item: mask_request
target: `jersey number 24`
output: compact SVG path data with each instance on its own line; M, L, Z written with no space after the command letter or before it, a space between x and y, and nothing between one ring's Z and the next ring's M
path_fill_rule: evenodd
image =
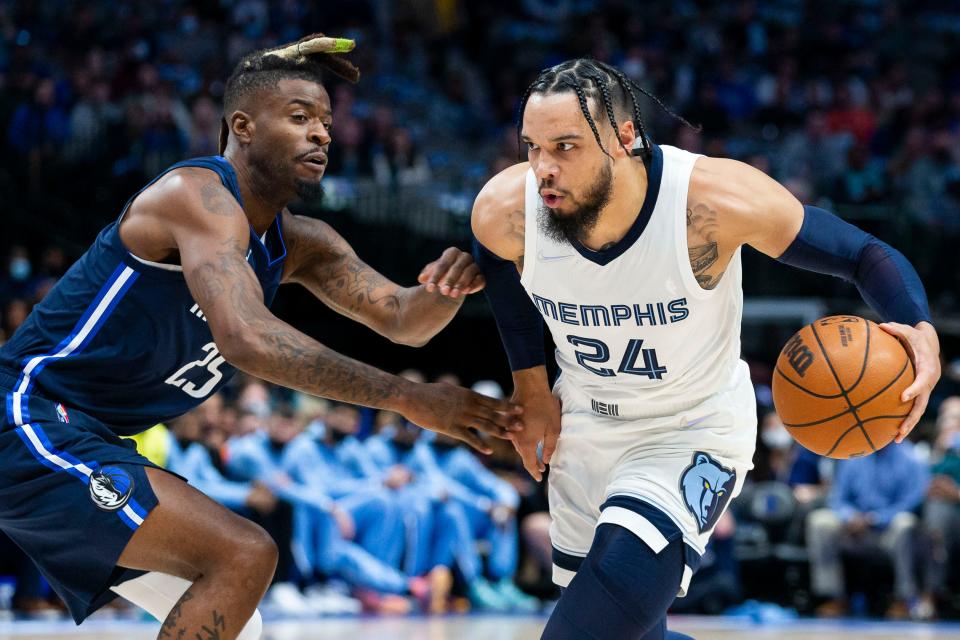
M610 350L606 343L600 340L571 335L567 335L568 342L578 349L575 353L578 364L592 373L604 377L611 377L620 374L640 375L659 380L667 373L667 367L659 364L655 349L642 348L643 340L634 338L630 340L617 370L600 366L591 366L607 363L610 357ZM582 347L590 350L590 352L578 350ZM638 359L642 359L642 366L638 366Z

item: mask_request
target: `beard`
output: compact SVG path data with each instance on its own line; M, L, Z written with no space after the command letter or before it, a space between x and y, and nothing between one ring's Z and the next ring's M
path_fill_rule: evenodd
M299 201L306 204L318 204L323 198L325 192L320 180L312 181L298 179L296 182L296 194Z
M547 237L557 242L569 242L583 239L596 226L601 211L609 202L612 191L612 170L609 162L605 162L596 181L588 188L581 199L575 201L571 196L567 196L574 208L571 212L561 213L547 207L541 202L538 209L538 217L539 227ZM539 188L551 188L550 181L542 181Z
M251 153L249 157L249 161L252 168L252 176L257 193L276 193L278 185L282 185L289 190L292 186L296 199L305 204L317 204L322 200L324 193L321 179L309 180L294 177L291 185L291 176L295 176L296 166L296 159L291 163L271 156Z

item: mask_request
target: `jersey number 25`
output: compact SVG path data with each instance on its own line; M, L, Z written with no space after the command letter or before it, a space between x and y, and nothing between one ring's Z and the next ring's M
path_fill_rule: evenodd
M220 355L215 342L209 342L202 347L203 351L207 352L203 358L186 364L167 378L164 382L179 388L184 392L194 398L204 398L211 392L222 378L224 374L218 369L226 360ZM206 368L211 377L199 387L193 382L186 379L185 374L195 367Z

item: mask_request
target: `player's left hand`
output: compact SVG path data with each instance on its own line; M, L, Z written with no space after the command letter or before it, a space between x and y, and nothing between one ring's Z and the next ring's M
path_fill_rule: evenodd
M463 295L474 293L483 289L485 282L483 275L470 254L451 246L443 252L440 258L426 265L418 276L418 282L424 285L429 292L439 291L444 296L456 299Z
M940 377L941 373L939 340L934 328L929 322L920 322L915 327L891 322L878 325L883 329L898 338L906 349L913 363L915 371L915 381L902 393L901 402L914 401L913 407L900 426L896 440L900 444L921 419L933 389Z

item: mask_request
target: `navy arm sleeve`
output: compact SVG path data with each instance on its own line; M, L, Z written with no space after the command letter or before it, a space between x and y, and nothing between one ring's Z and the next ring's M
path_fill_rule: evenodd
M783 263L816 272L837 276L855 284L866 302L885 321L893 321L913 326L922 321L932 321L924 288L914 268L899 251L825 210L807 205L804 209L804 219L798 235L778 260Z
M475 261L486 279L484 291L493 312L512 371L530 368L545 364L543 329L543 320L521 284L516 267L513 262L501 258L490 251L474 238L473 243L473 253Z

